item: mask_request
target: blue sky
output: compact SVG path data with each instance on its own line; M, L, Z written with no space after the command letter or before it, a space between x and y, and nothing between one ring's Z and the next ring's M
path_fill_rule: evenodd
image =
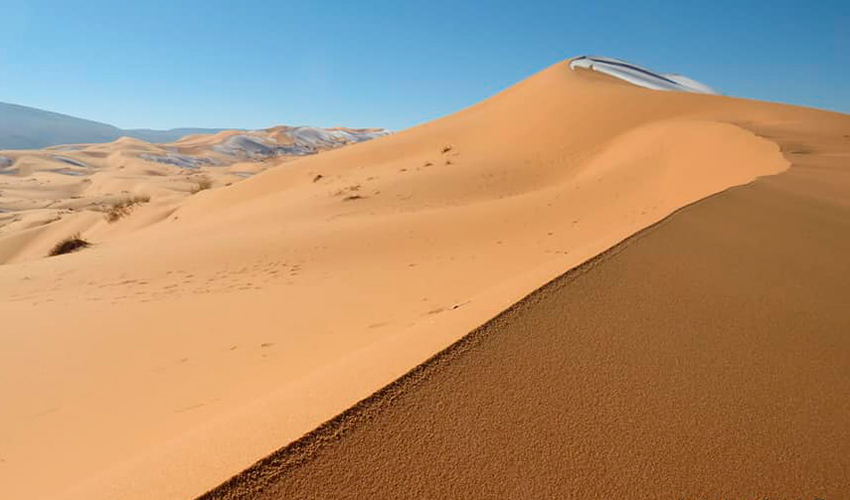
M686 74L730 95L793 103L850 112L850 4L847 0L748 2L663 2L453 1L216 1L74 1L0 0L0 101L27 105L110 123L124 128L195 126L259 128L279 124L374 126L402 129L464 108L558 61L574 55L591 54L619 57L660 71Z

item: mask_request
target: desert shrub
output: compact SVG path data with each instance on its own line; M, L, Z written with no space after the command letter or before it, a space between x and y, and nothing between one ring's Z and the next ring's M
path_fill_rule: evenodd
M74 252L90 246L90 243L80 237L79 232L58 242L50 251L49 256L55 256Z
M135 205L150 202L150 196L133 196L133 197L118 201L112 204L108 209L106 213L106 218L108 222L112 223L125 216L129 215Z

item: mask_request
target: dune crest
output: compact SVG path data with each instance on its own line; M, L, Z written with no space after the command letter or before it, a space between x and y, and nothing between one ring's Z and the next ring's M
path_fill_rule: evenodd
M0 333L0 388L11 410L0 416L8 494L60 495L70 498L185 498L200 493L375 391L544 283L687 204L789 167L777 145L744 129L742 124L776 120L841 122L840 115L718 96L654 91L561 62L479 104L448 117L389 136L281 164L231 186L202 191L140 221L83 231L94 247L70 255L0 267L0 315L19 330ZM24 366L44 366L24 387L13 382Z

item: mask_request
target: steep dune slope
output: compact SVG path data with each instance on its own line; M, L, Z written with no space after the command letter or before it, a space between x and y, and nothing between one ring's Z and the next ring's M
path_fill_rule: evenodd
M96 245L76 254L0 267L0 315L14 327L0 332L0 388L10 410L0 416L5 494L36 497L65 494L70 498L183 498L199 493L376 390L548 280L684 205L729 187L783 171L788 164L775 144L738 125L779 121L810 121L819 127L843 126L847 118L829 113L714 96L652 91L560 63L467 110L395 135L283 164L232 186L202 192L155 215L139 213L111 225L93 225L83 234Z

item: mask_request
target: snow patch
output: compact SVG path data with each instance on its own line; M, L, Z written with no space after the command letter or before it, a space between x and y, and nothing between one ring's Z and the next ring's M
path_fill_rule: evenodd
M313 127L296 127L286 132L292 140L293 144L281 145L268 137L256 134L244 134L231 136L214 148L217 152L240 158L263 158L280 155L301 156L314 154L323 148L333 148L348 144L361 142L388 135L389 131L382 129L352 130L334 129L325 129Z
M139 155L142 159L155 162L177 166L181 168L192 169L196 169L202 166L216 164L212 159L185 155L174 154L158 155L144 153Z
M264 157L273 156L278 146L270 142L267 138L257 135L246 135L235 135L227 138L220 144L213 146L214 150L227 155L241 157Z
M71 158L63 156L57 155L50 155L53 159L72 165L88 169L88 165L81 161Z
M79 171L66 168L61 169L56 169L51 171L51 172L63 175L70 176L84 176L88 173Z
M383 129L377 130L351 130L353 131L339 129L333 130L324 129L313 127L298 127L289 131L288 133L295 143L302 146L315 148L322 147L332 147L344 144L361 142L388 135L389 131Z
M584 68L600 72L623 80L638 86L655 90L678 91L708 94L718 94L715 90L705 84L681 75L657 73L647 69L618 59L593 56L582 56L572 60L569 65L571 69Z

